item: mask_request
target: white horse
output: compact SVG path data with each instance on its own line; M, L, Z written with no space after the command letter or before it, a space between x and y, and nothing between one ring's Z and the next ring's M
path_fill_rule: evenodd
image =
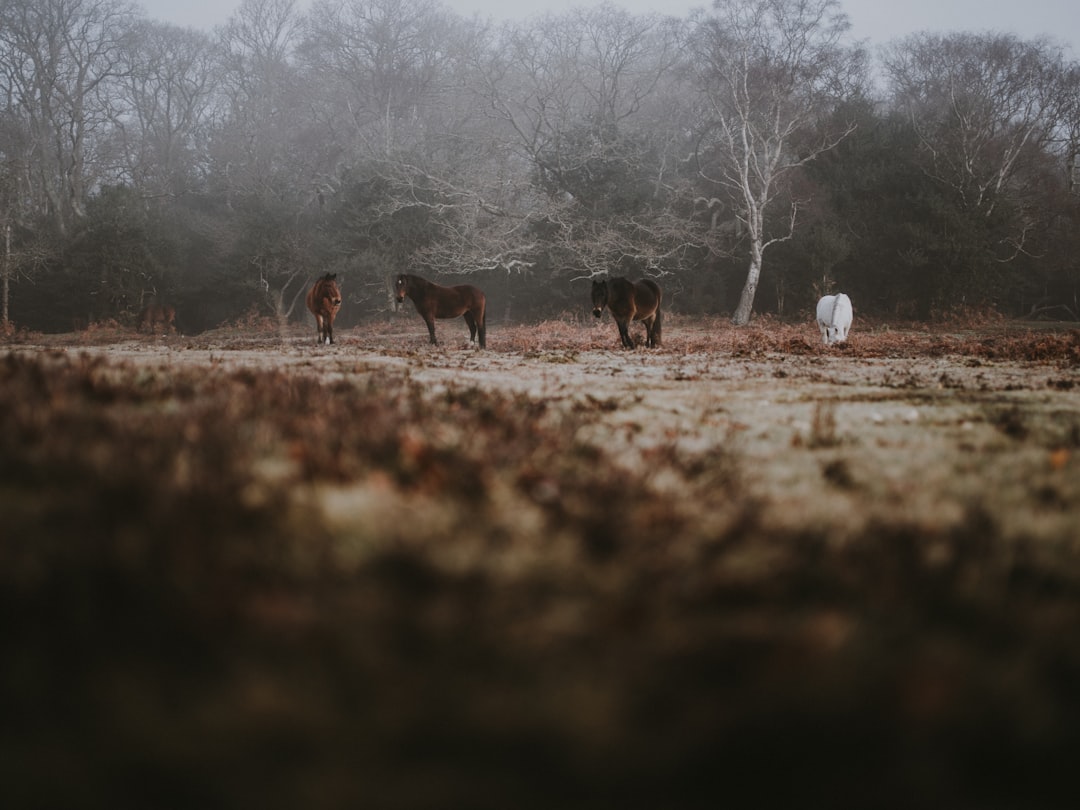
M817 323L821 331L824 344L828 345L846 341L853 317L852 305L850 299L846 294L841 293L836 295L826 295L819 300L816 311Z

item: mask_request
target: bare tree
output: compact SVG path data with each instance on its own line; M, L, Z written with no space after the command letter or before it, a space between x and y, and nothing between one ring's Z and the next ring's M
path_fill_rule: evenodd
M13 104L24 118L34 144L31 193L37 198L39 210L50 217L57 232L66 235L73 221L83 216L86 195L96 181L93 174L100 166L93 153L106 139L112 122L109 113L109 82L117 77L124 67L122 56L127 48L136 13L133 6L120 0L4 0L0 5L0 72Z
M224 184L230 200L233 194L285 198L302 207L314 197L314 192L303 179L302 163L290 149L291 143L303 129L305 105L297 83L293 55L301 34L303 22L295 0L245 0L219 33L221 118L210 153L218 177Z
M120 155L119 178L147 195L171 195L184 191L200 158L213 112L217 79L210 38L202 32L159 23L145 22L136 27L131 49L125 55L127 66L116 88L118 151Z
M55 250L46 240L38 239L23 240L18 246L13 244L13 223L5 217L0 219L0 334L12 332L13 326L10 318L11 282L21 277L31 278L55 258Z
M424 107L434 104L445 87L443 79L448 40L452 42L455 25L452 16L435 0L316 0L311 10L302 54L308 71L321 77L318 89L333 102L324 107L334 127L351 127L350 142L359 155L381 157L416 143L426 132L420 121Z
M1062 111L1062 124L1059 139L1065 161L1066 183L1069 191L1075 194L1080 192L1080 64L1074 62L1067 67L1063 77L1063 84L1067 91L1067 97L1071 100Z
M767 248L790 237L798 219L798 202L792 200L790 212L777 232L770 232L767 216L790 174L833 147L855 128L851 124L832 130L820 126L825 116L861 76L862 57L860 51L844 49L842 39L849 26L837 0L716 0L710 14L699 18L693 42L697 78L703 104L697 160L703 180L731 199L749 241L749 266L741 297L732 319L739 326L749 322Z
M953 191L968 209L990 217L1006 197L1022 212L1042 192L1024 190L1025 169L1041 162L1043 155L1057 144L1071 141L1069 119L1075 119L1076 99L1075 66L1067 65L1060 49L1045 40L1023 41L1011 34L916 34L889 47L883 63L892 90L893 104L908 112L926 157L925 171L935 180ZM1021 215L1014 220L1013 231L1003 236L1006 258L1024 249L1034 217Z
M475 64L490 45L490 27L481 20L457 20L439 4L425 0L355 0L345 3L315 3L301 57L316 102L315 117L322 129L332 134L339 158L334 180L342 192L339 206L357 245L380 257L383 267L410 263L437 272L470 273L479 267L473 252L476 235L494 220L503 218L513 194L506 180L520 173L497 136L492 137L491 123L473 92ZM447 246L444 251L425 252L434 241Z
M514 170L504 181L517 186L512 199L524 206L513 213L533 239L519 243L522 258L543 249L549 258L575 272L590 275L632 265L638 270L660 267L675 242L657 212L666 208L679 126L668 105L678 55L676 22L656 15L635 16L609 5L561 15L544 15L509 28L477 64L474 89L508 158L505 165ZM497 250L492 255L505 258L509 251Z

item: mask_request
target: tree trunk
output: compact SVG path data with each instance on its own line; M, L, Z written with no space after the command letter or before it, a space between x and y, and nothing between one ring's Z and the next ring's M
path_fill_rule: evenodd
M760 247L756 244L752 246L750 265L746 280L744 284L738 305L732 317L732 323L737 326L743 326L748 324L751 318L755 296L760 277L762 260Z
M3 309L0 313L0 331L6 331L10 328L9 313L10 281L11 253L11 224L5 224L5 243L4 254L2 258L2 289L0 289L0 305Z

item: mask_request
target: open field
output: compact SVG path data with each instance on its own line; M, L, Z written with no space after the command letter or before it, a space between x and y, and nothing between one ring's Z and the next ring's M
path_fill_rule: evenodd
M856 324L849 345L825 349L811 326L668 321L662 350L620 351L611 321L489 329L487 352L463 347L464 323L440 322L437 348L417 317L339 334L335 347L316 347L313 328L152 337L116 330L0 342L0 794L4 807L519 808L876 807L1025 808L1072 806L1080 715L1080 330L1000 323L933 330Z

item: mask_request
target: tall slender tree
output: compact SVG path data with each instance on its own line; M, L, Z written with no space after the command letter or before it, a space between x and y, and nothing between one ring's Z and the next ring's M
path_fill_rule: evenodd
M693 43L702 117L697 157L702 179L719 194L726 195L745 231L749 245L749 268L732 321L739 326L749 322L767 248L791 236L798 217L798 201L792 200L788 217L773 231L767 215L784 193L784 185L792 173L838 143L854 129L852 124L832 128L821 126L836 103L863 80L861 51L844 47L843 37L850 25L837 0L716 0L711 12L698 18Z

